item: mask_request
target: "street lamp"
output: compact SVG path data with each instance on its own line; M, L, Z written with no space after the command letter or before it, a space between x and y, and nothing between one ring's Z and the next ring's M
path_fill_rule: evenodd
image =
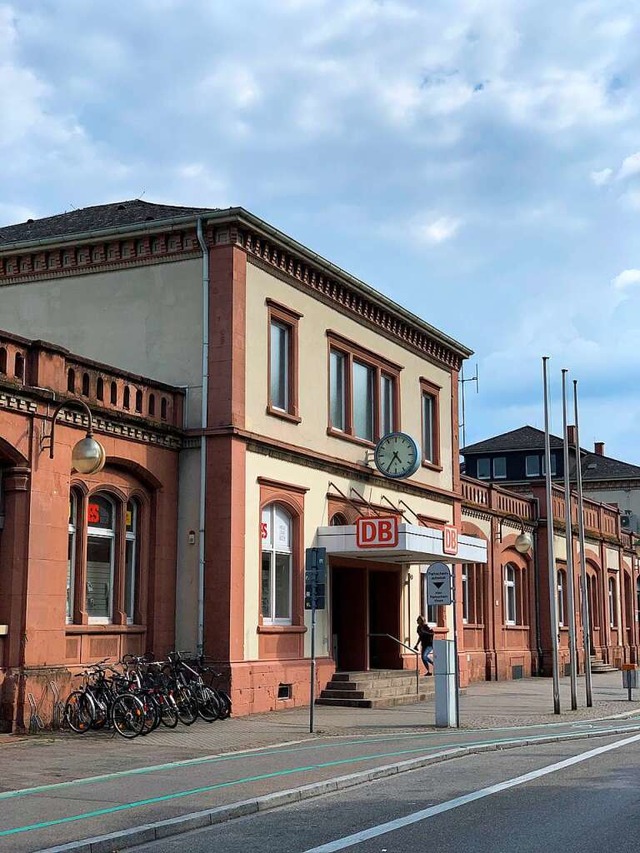
M533 545L533 541L530 533L526 532L524 528L524 522L522 518L515 514L508 514L500 518L499 533L498 538L501 543L503 541L502 528L504 522L509 519L514 519L520 523L521 531L517 537L514 544L515 550L519 553L523 555L527 554L531 549Z
M77 442L72 451L72 467L78 472L84 474L96 474L104 467L106 460L106 453L102 444L93 437L93 423L91 411L86 403L80 400L66 400L58 405L51 416L51 429L49 433L42 436L41 443L41 449L48 448L50 458L54 457L55 428L57 416L62 409L70 405L78 405L84 410L88 418L88 427L86 437Z

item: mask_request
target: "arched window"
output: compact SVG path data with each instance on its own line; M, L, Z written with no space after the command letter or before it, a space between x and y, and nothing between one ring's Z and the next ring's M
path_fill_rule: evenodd
M74 606L74 595L76 563L77 541L78 497L75 491L71 490L70 496L68 534L68 554L67 573L66 596L66 619L68 623L73 622Z
M262 512L261 609L264 624L292 624L292 555L293 525L291 516L281 505L274 503L265 507Z
M461 569L462 597L462 617L465 624L469 622L470 605L469 586L469 568L468 564L462 564Z
M135 411L141 413L143 404L143 394L141 390L137 390L135 398Z
M99 401L103 401L104 397L104 382L102 377L98 377L96 384L96 396Z
M123 408L128 409L130 408L130 390L128 386L125 386L123 396Z
M70 367L67 372L67 390L71 393L75 393L75 371Z
M515 625L517 618L516 595L516 568L511 564L507 564L504 569L505 605L505 623L508 625Z
M609 621L610 627L617 627L617 606L616 583L615 578L610 577L608 581L608 595Z
M349 524L346 517L342 512L337 512L330 518L330 526L345 526Z
M148 401L148 413L151 417L155 416L155 394L150 394Z
M137 501L133 500L128 502L126 509L126 549L124 591L125 598L124 607L128 624L135 622L135 609L139 570L139 514Z
M24 380L24 358L22 354L16 352L15 359L15 365L14 376L18 379Z
M85 396L89 396L90 388L90 378L88 373L84 373L82 379L82 394Z
M566 623L566 571L560 568L557 572L557 615L559 627L564 627Z
M91 623L106 623L111 621L113 612L113 596L115 553L116 506L111 497L101 493L92 496L88 504L87 527L86 600L86 610Z
M110 391L110 399L111 405L117 405L117 401L118 397L117 392L117 386L116 382L111 382Z
M6 348L2 347L0 350L0 373L7 374L7 353Z
M161 400L161 419L166 421L167 417L167 402L166 398L163 397Z

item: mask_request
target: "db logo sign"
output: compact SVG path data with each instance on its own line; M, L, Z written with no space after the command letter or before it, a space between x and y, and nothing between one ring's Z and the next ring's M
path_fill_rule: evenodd
M458 551L458 530L453 526L446 525L443 530L443 554L456 555Z
M398 544L398 519L395 517L378 517L374 518L358 518L356 524L356 544L358 548L374 548L393 547Z

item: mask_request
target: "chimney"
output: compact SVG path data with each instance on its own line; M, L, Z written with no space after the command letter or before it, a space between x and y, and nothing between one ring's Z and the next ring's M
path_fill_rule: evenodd
M604 450L605 446L604 442L595 442L594 445L594 451L596 455L600 455L603 456L604 454Z
M576 446L576 429L575 425L568 425L567 430L568 442L570 446Z

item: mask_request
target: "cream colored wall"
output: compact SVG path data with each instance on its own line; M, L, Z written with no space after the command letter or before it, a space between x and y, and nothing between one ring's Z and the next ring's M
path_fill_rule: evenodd
M259 598L260 556L259 552L260 492L258 477L265 477L278 482L308 488L305 497L304 526L304 547L314 547L317 527L329 525L327 495L330 479L347 495L352 485L370 501L380 504L383 493L394 503L403 496L414 511L450 523L452 522L452 507L443 503L411 497L395 492L392 481L386 481L383 488L372 488L356 479L350 479L305 466L254 453L248 451L246 459L245 608L245 660L255 660L258 656L258 638L256 630L260 605ZM407 614L406 587L404 592L401 627L404 635L413 638L413 627L411 623L419 612L419 566L412 566L410 570L414 578L411 585L412 617ZM316 622L316 647L318 657L329 654L329 628L326 611L318 611ZM310 654L310 631L305 636L305 656ZM310 613L305 613L306 623L310 628ZM331 592L327 588L327 599Z
M0 328L33 339L41 339L62 345L74 353L173 385L193 386L188 394L191 426L199 426L200 409L202 334L202 264L199 258L84 275L57 277L53 279L0 287Z
M246 422L249 430L275 438L281 441L354 462L363 462L367 448L343 439L327 435L328 417L328 344L326 332L330 329L370 351L402 366L400 377L401 429L410 434L420 443L421 431L421 398L419 380L421 375L443 388L440 394L440 456L444 471L437 472L424 468L419 469L412 480L448 489L452 489L451 394L451 377L449 372L432 364L321 302L248 262L247 269L247 327ZM303 423L293 424L266 414L268 363L267 297L304 315L299 322L299 408Z
M606 547L605 550L605 569L619 569L620 567L619 553L617 549Z

